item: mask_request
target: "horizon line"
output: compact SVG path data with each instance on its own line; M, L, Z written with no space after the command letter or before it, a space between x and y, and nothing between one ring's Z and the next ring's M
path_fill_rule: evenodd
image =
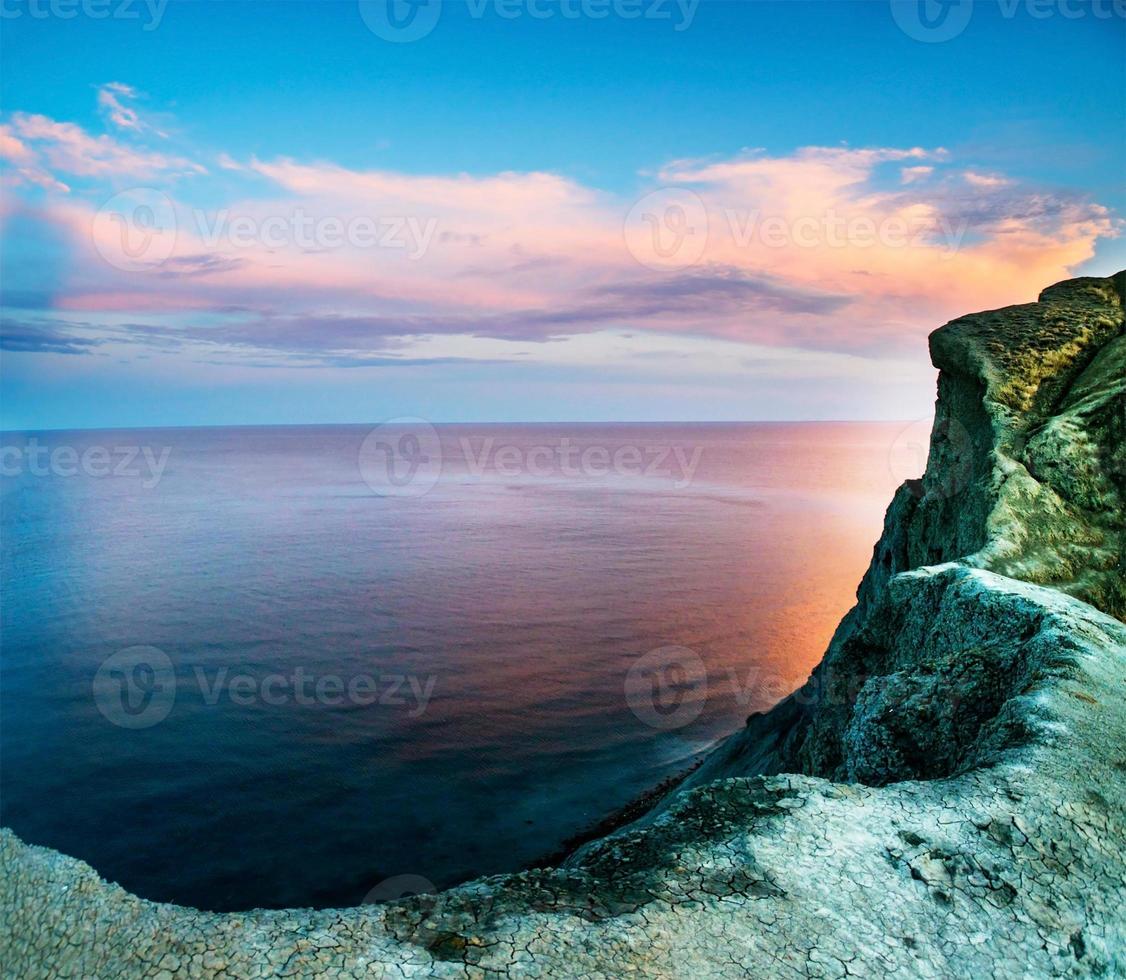
M761 419L715 420L546 420L525 421L505 420L473 420L469 421L435 420L414 416L434 426L607 426L614 425L645 426L698 425L703 426L748 425L796 425L915 424L923 419L877 419L867 418L845 419ZM86 426L65 426L34 428L23 427L11 428L0 426L0 436L60 432L154 431L214 429L315 428L380 426L408 419L403 415L379 421L284 423L235 423Z

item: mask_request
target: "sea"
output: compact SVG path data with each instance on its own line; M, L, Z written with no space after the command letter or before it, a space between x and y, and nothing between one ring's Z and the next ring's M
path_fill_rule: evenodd
M895 485L923 469L926 425L899 423L443 425L405 418L373 426L236 427L2 433L0 452L0 820L28 842L60 849L142 897L212 910L352 906L536 865L661 782L682 773L753 712L768 708L808 677L854 597Z

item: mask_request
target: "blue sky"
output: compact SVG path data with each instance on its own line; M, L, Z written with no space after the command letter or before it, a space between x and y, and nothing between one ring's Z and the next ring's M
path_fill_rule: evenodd
M446 0L433 31L411 43L390 43L367 27L361 3L135 3L102 20L84 3L68 20L49 1L4 0L1 122L4 126L4 427L362 421L413 414L437 420L827 418L918 418L934 398L924 336L959 312L1033 299L1038 288L1073 273L1108 274L1126 265L1120 230L1126 150L1126 21L1112 4L977 2L957 36L930 44L909 35L888 2L672 2L631 6ZM174 237L157 239L155 258L105 255L119 222L148 214L165 208ZM652 216L673 245L687 213L687 253L650 254L645 235ZM294 229L300 221L345 223L349 241L308 242ZM375 221L381 243L351 240L358 220ZM241 217L250 223L242 241L228 226ZM775 241L759 223L777 218Z

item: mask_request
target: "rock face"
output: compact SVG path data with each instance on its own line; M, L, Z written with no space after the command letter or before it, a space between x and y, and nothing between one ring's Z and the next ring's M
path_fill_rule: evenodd
M581 849L563 867L489 878L441 893L356 909L215 914L147 902L101 880L81 862L0 834L0 969L10 976L407 976L652 977L1037 976L1126 976L1126 446L1126 342L1122 274L1112 279L1078 279L1046 289L1038 303L962 318L932 335L931 348L941 381L927 474L898 491L857 601L807 685L722 744L693 776L640 821Z

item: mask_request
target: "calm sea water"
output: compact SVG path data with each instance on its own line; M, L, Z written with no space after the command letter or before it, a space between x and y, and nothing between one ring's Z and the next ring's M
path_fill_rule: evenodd
M893 487L903 478L903 425L447 426L435 434L406 425L369 436L364 426L4 434L2 490L2 659L0 663L0 819L26 839L86 859L104 876L145 897L214 909L354 904L424 878L437 886L529 865L672 773L805 679L852 600Z

